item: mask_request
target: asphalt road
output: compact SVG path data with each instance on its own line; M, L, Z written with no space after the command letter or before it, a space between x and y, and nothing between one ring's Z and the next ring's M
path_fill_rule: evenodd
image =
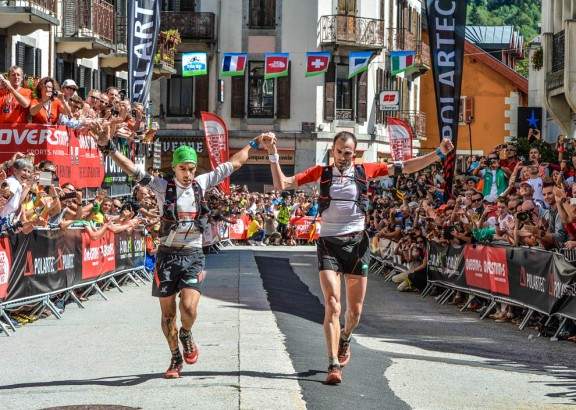
M327 359L322 329L323 309L314 247L268 248L233 247L225 249L220 255L208 255L205 291L200 303L199 317L193 331L200 350L200 361L192 366L185 366L181 380L166 380L162 377L169 360L168 348L161 333L158 303L150 294L150 286L127 286L124 293L107 291L108 302L93 296L84 310L69 304L61 321L52 317L24 326L9 338L0 334L0 345L4 353L0 373L0 409L34 409L63 408L90 410L125 408L160 409L297 409L338 408L361 409L561 409L576 405L576 376L573 359L576 345L570 342L555 342L539 337L533 328L521 332L513 325L479 320L478 314L458 311L454 306L439 306L432 297L422 298L416 293L401 293L377 276L370 275L363 317L352 341L352 359L343 372L344 382L338 386L325 386Z

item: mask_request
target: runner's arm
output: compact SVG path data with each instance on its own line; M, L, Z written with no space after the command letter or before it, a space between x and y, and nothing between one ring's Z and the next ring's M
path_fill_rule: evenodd
M416 157L408 160L404 162L404 166L403 171L404 174L410 174L420 170L436 162L439 158L438 154L434 151L424 156ZM439 147L440 151L444 156L451 152L454 148L450 140L444 139L441 143ZM394 175L394 164L388 164L388 172L390 176Z
M290 176L292 177L285 176L280 167L279 161L273 162L271 160L271 168L273 179L274 188L280 190L289 190L294 189L298 187L298 183L296 180L295 176ZM263 142L268 152L269 156L273 156L277 155L276 139L273 133L264 134Z

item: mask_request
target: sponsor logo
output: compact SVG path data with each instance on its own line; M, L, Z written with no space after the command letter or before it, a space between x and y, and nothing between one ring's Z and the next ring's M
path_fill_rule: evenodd
M31 145L42 145L46 143L52 145L69 146L69 137L67 131L46 129L47 128L39 129L32 129L24 128L26 129L11 128L9 129L0 129L0 145L20 145L24 143Z
M280 68L282 69L286 67L286 64L282 61L277 60L272 62L268 65L271 68Z
M0 255L0 285L3 285L8 283L10 270L9 260L5 252L1 250Z

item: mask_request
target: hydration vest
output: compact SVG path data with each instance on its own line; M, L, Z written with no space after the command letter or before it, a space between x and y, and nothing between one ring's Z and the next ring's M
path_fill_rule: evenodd
M192 181L192 187L194 194L197 210L196 217L192 220L181 221L178 219L177 208L177 194L176 185L173 178L168 181L166 190L165 199L161 221L160 237L166 236L173 230L177 230L179 223L194 223L198 228L201 234L203 233L207 224L207 216L210 211L204 198L202 190L195 180Z
M331 198L330 193L330 188L332 184L333 172L333 166L326 166L323 168L320 180L319 196L318 200L319 214L322 214L330 205L331 200L342 201L351 201L355 202L363 213L367 212L369 204L368 193L368 182L366 178L366 171L362 164L358 164L354 166L354 177L357 189L357 195L356 199L347 199Z

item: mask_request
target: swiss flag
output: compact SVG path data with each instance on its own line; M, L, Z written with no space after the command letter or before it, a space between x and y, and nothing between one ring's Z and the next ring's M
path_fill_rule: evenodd
M265 59L265 78L271 78L283 76L288 74L289 57L289 53L277 53L275 54L266 54Z
M307 53L306 60L307 63L306 76L312 76L317 75L323 73L327 71L330 58L330 53Z

